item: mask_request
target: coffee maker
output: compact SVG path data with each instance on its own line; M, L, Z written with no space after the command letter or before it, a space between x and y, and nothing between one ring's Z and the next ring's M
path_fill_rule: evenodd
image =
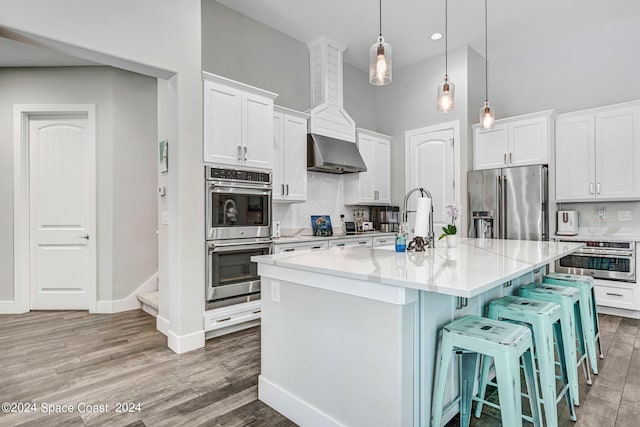
M400 210L398 206L375 206L371 208L374 229L383 232L399 232L399 224L400 220L399 215Z

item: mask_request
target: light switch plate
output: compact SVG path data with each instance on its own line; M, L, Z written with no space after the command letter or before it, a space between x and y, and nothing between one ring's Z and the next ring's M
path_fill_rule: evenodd
M165 211L161 212L161 223L164 225L168 225L169 223L169 218L168 211Z
M631 221L631 211L618 211L618 220L621 221Z

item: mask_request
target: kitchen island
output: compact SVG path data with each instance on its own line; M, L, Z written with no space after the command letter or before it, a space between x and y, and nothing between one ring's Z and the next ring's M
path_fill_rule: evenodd
M485 305L491 300L513 292L521 284L540 278L546 265L582 246L578 243L475 239L460 239L456 248L448 249L443 246L421 252L396 253L393 247L336 249L325 251L252 257L258 264L262 282L262 362L259 380L259 399L302 426L429 426L432 382L438 332L443 325L462 315L483 314ZM446 399L450 402L456 398L455 376L451 370L452 385ZM455 405L445 420L455 414Z

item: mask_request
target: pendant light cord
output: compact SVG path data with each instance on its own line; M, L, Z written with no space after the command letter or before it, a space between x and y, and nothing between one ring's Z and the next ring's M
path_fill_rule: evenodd
M448 0L445 0L445 76L448 76Z
M488 29L487 10L487 0L485 0L485 56L485 101L488 101L488 32L487 27Z
M382 23L381 12L381 8L382 0L379 0L379 36L382 37Z

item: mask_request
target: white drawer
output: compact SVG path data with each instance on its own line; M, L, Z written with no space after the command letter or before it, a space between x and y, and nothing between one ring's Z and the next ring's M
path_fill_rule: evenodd
M204 318L204 330L207 331L224 328L241 323L261 318L261 301L251 301L253 302L244 303L212 310L205 311Z
M373 247L387 246L396 244L395 243L395 236L393 235L390 235L386 236L378 236L373 238Z
M274 254L284 253L288 253L302 251L314 251L325 250L329 248L328 241L321 241L317 242L310 242L291 244L274 245Z
M329 240L329 248L340 247L368 247L368 248L372 247L372 237L366 237L362 238L355 238L345 239Z
M595 287L596 303L603 306L614 307L626 309L636 309L634 302L634 289L605 286L596 284Z

